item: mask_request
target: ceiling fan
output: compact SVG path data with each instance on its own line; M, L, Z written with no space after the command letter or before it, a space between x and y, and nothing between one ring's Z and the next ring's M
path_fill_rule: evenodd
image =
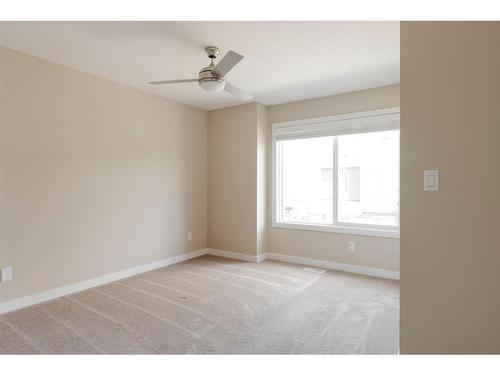
M224 77L243 57L243 56L233 51L229 51L220 61L216 66L214 62L219 53L219 49L213 46L209 46L204 49L211 61L209 65L201 69L197 79L185 79L148 82L152 85L158 85L176 83L198 82L200 87L206 91L211 92L217 92L223 90L239 98L244 101L248 101L253 98L251 95L231 84L225 81Z

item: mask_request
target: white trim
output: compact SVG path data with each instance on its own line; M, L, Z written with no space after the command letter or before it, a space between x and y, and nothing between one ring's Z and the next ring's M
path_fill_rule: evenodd
M392 238L399 239L401 234L397 231L377 229L372 229L356 227L347 227L307 224L283 223L274 223L273 221L272 228L295 230L303 230L325 232L346 234L367 236L376 237Z
M328 269L359 274L389 279L398 280L400 279L400 272L376 268L348 264L302 257L269 252L265 254L267 259L303 265Z
M307 119L273 123L272 127L282 127L302 125L317 124L328 122L331 122L343 120L363 118L370 117L387 115L396 114L400 114L400 107L392 107L375 110L363 111L347 113L338 115L327 116Z
M259 263L266 260L267 258L268 260L268 256L269 252L264 252L258 255L257 256L257 263Z
M257 256L237 252L222 250L209 248L208 250L208 254L222 257L240 260L249 262L258 263L264 259L261 254Z
M335 270L391 279L398 280L400 272L381 269L360 266L288 255L270 252L265 252L255 256L236 252L214 249L201 249L198 250L135 267L87 280L31 295L0 303L0 314L2 314L47 301L92 288L129 277L181 262L207 254L257 263L261 262L267 259Z
M143 265L116 272L91 279L42 292L36 294L7 301L0 303L0 314L6 313L12 311L57 298L78 292L132 276L185 261L197 257L204 255L208 253L208 249L200 249Z
M207 254L228 258L250 262L259 263L267 259L291 263L328 269L365 275L384 278L388 279L399 280L400 272L376 268L348 264L316 259L294 256L271 252L266 252L262 253L257 256L230 251L209 248Z
M323 125L337 121L366 118L389 115L400 115L400 107L391 107L382 109L350 113L309 119L281 122L272 124L271 157L272 168L271 189L271 208L272 216L271 227L275 228L296 230L294 229L348 234L392 238L400 238L400 227L388 227L372 225L352 224L345 225L337 222L337 215L335 205L337 201L336 196L336 188L334 188L334 202L333 206L334 212L334 225L320 225L297 223L287 223L279 222L277 216L278 215L277 204L281 201L280 197L282 186L278 186L281 179L277 179L277 165L278 159L276 146L277 140L276 129L298 126L310 126ZM334 177L336 178L337 160L336 155L334 155ZM336 186L336 179L334 182Z

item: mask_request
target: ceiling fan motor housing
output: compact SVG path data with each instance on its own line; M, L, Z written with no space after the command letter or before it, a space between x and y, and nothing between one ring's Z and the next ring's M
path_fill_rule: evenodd
M199 83L200 87L206 91L213 92L220 91L224 89L225 85L225 81L220 77L212 73L212 72L215 67L213 61L219 53L218 48L210 46L205 49L209 57L212 61L208 66L201 69L199 73Z

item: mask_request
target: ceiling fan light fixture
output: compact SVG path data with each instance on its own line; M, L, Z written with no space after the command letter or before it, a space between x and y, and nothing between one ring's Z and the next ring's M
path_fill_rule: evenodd
M225 81L226 74L238 64L243 58L243 56L233 51L228 51L221 61L214 65L214 61L219 53L219 48L212 46L208 46L205 50L210 60L210 64L199 71L197 79L184 79L160 81L153 81L148 83L152 85L158 85L191 82L198 82L200 87L205 91L211 93L218 92L223 90L245 102L254 98L251 95L247 93L235 86Z
M222 91L225 87L225 82L223 79L215 78L206 78L199 81L199 84L202 89L208 92L215 92Z

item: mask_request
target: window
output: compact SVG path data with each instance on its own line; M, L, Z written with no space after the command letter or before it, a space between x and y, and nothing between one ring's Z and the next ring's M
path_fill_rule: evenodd
M277 227L333 231L349 233L394 237L399 236L399 109L388 109L312 120L273 124L273 225Z

